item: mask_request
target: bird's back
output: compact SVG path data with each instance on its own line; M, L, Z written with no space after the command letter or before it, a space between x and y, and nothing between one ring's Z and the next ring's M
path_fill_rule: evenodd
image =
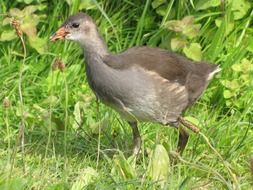
M138 66L142 68L148 72L146 73L152 73L160 76L162 80L166 80L172 84L178 84L183 86L187 89L189 104L192 104L202 93L207 86L210 80L215 73L219 71L219 67L216 65L210 64L203 62L194 62L187 59L179 55L159 48L141 47L135 47L127 50L120 54L116 55L109 55L104 58L104 62L108 65L113 68L122 70L127 69L134 66Z

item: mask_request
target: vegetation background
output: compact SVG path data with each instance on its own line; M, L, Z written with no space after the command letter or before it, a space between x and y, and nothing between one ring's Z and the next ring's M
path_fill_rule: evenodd
M0 189L10 190L35 189L57 190L68 189L76 190L83 189L240 189L252 189L253 181L250 171L250 157L253 151L253 126L252 119L253 109L252 80L253 65L252 61L253 45L253 2L249 0L134 0L53 0L1 0L0 5L0 99L1 103L0 116ZM97 109L94 96L87 85L84 72L82 51L76 44L65 42L51 43L48 38L62 23L70 15L80 10L87 13L94 18L111 51L119 52L131 46L144 45L159 47L182 54L192 60L204 60L221 66L222 72L216 77L200 100L185 113L186 117L200 127L203 135L192 134L183 156L178 158L178 163L173 166L171 157L176 146L178 132L174 129L148 123L142 123L140 129L143 142L141 154L137 160L129 155L132 140L131 129L114 111L102 105Z

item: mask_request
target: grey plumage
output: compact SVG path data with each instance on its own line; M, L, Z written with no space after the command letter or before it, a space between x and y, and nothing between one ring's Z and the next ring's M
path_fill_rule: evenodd
M98 98L103 102L119 112L121 116L127 120L132 127L135 141L139 142L134 149L140 149L140 138L137 126L136 121L147 121L160 123L164 125L173 124L176 128L180 117L186 108L194 103L204 91L213 75L220 70L218 66L202 62L194 62L174 53L157 48L143 47L137 47L131 48L119 54L114 55L110 53L105 43L98 32L95 24L89 16L83 13L79 13L68 18L62 26L51 39L54 40L64 38L78 42L84 48L86 72L87 78L89 85ZM183 150L187 142L188 136L184 130L180 130L180 137L185 139L179 143L179 151Z

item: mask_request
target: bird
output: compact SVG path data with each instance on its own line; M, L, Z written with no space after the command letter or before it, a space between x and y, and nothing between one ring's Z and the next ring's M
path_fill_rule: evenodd
M118 112L122 118L126 120L132 129L133 141L133 154L138 155L141 148L141 138L138 126L138 122L145 122L158 123L165 126L170 126L178 129L178 138L177 151L180 155L184 150L188 141L189 135L186 127L196 132L200 130L190 122L184 119L183 115L186 109L196 101L207 87L213 76L221 70L219 66L202 61L197 62L188 59L178 54L164 49L145 46L140 46L132 47L116 54L111 52L102 37L94 20L87 13L79 12L69 17L49 39L53 42L62 39L73 41L78 43L84 50L85 68L88 84L95 95L100 101Z

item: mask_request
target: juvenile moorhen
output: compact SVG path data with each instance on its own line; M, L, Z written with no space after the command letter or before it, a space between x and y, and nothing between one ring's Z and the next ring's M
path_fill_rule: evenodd
M202 93L215 73L220 70L218 66L202 62L197 63L189 60L181 56L163 49L146 47L134 47L114 56L108 49L107 46L98 31L95 23L90 16L83 13L79 13L69 17L65 22L51 38L51 42L60 39L65 39L78 42L85 51L85 60L86 72L88 83L98 99L118 112L129 123L132 128L134 144L133 153L138 154L141 143L141 138L138 130L137 123L139 121L154 122L179 128L178 152L182 153L188 141L188 134L182 126L191 127L190 123L184 120L181 115L187 107L193 104Z

